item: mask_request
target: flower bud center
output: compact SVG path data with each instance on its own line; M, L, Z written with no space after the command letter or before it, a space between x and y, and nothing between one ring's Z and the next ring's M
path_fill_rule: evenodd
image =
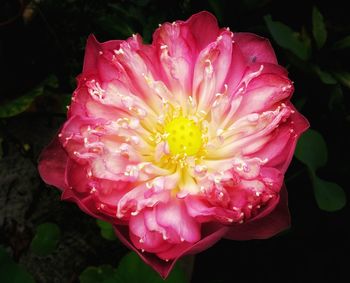
M194 121L184 117L176 117L165 126L165 130L168 135L167 140L171 154L175 155L180 154L195 155L200 149L202 145L202 135L201 130L197 124Z

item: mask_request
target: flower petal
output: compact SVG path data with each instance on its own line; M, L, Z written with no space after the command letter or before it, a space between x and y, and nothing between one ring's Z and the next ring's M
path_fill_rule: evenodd
M187 212L185 205L180 201L172 200L167 203L159 203L156 207L156 218L159 225L167 229L171 234L177 236L177 238L171 240L182 242L183 241L192 243L196 242L201 238L200 231L200 226Z
M117 225L114 226L116 234L121 241L123 243L128 247L136 252L141 258L161 275L165 279L169 274L172 269L178 260L182 257L186 255L195 254L200 252L212 246L224 236L227 232L229 228L215 223L211 223L202 227L202 237L199 241L194 244L190 245L184 245L182 250L178 249L176 256L174 259L167 261L161 259L153 254L145 252L141 252L134 246L130 240L129 234L127 226ZM174 256L173 252L171 255Z
M186 22L189 26L189 28L195 41L194 43L197 48L197 52L199 52L206 46L211 42L215 41L215 40L219 34L219 29L217 21L215 17L210 12L203 11L191 16Z
M284 185L281 191L280 200L278 204L274 210L269 214L259 219L255 219L249 222L244 223L236 225L231 227L225 236L225 238L233 240L241 240L260 239L264 239L269 238L287 229L290 225L290 216L288 208L288 200L287 191Z
M58 138L56 136L51 142L42 152L39 158L39 163L38 167L39 173L44 182L50 185L52 185L62 190L66 189L67 185L65 181L65 175L68 158L66 151L63 148Z
M150 215L145 215L146 209L144 212L130 218L129 224L129 228L130 238L134 246L138 249L153 253L158 253L169 249L172 245L163 239L163 235L159 231L153 230L149 230L146 224L146 217L150 217ZM152 211L148 211L148 214L152 213Z
M211 108L208 106L212 105L216 94L226 91L224 85L227 74L230 67L232 51L232 40L230 31L225 30L217 37L215 41L211 43L204 49L200 52L196 62L194 70L192 94L197 102L198 106L197 112L202 110L206 112Z
M258 62L262 62L268 63L277 64L277 60L273 49L269 41L264 38L251 33L234 33L233 41L238 44L248 61L252 63Z

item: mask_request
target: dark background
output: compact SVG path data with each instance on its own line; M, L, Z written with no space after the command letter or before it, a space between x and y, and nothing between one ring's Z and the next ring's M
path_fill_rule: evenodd
M79 276L86 267L107 264L116 266L127 250L116 241L108 241L102 237L94 219L81 212L74 204L60 202L59 191L45 186L40 179L36 170L38 156L43 147L48 143L65 118L65 107L75 86L75 77L82 69L85 42L89 33L94 33L99 41L114 39L125 39L133 33L139 33L150 43L152 33L159 23L188 18L192 13L207 9L217 16L220 26L229 26L232 31L249 31L270 38L281 65L287 67L296 89L292 100L303 114L309 119L312 128L322 134L328 149L328 163L317 171L318 176L341 186L349 197L348 183L350 154L348 133L350 129L349 96L350 79L349 48L333 48L336 42L350 34L350 17L342 1L274 1L270 0L218 1L202 1L188 0L178 1L144 0L116 1L69 0L13 1L0 0L0 246L38 282L79 282ZM210 249L196 256L191 282L350 282L349 267L349 206L334 212L321 211L315 199L312 183L305 165L294 159L286 175L292 221L291 229L272 239L261 241L238 242L223 240ZM272 37L264 21L267 14L287 25L309 44L311 54L307 60L302 60L290 51L280 47ZM45 222L55 223L60 227L61 237L54 251L44 256L38 256L30 248L37 226ZM325 45L320 49L316 48L312 35L312 10L316 5L323 15L328 35ZM1 114L6 105L26 95L30 97L28 103L11 105L12 114ZM327 84L311 66L318 66L335 78L335 82Z

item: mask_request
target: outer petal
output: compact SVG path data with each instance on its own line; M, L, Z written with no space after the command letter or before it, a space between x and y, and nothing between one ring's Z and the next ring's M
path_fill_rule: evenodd
M88 75L97 74L99 71L103 78L111 77L110 71L116 71L116 68L114 67L102 56L104 51L116 49L119 49L120 43L124 41L118 40L114 40L108 41L104 43L99 43L93 34L90 34L88 38L85 51L83 70L83 75ZM104 74L107 76L103 76Z
M88 38L85 50L84 64L83 67L83 73L87 73L87 74L91 73L95 73L97 69L97 63L98 57L97 55L100 50L100 46L95 37L92 33Z
M254 63L254 62L269 63L277 64L277 60L273 49L269 41L264 38L251 33L235 33L233 39L239 46L249 62Z
M280 200L278 204L274 210L269 214L264 217L257 219L253 219L246 223L240 225L236 225L230 228L230 229L224 237L233 240L240 240L261 239L265 239L273 236L281 232L286 229L290 226L290 216L288 208L288 200L287 191L284 185L280 194Z
M186 22L188 24L195 41L198 53L200 51L211 42L215 41L215 40L219 33L219 29L217 21L215 17L210 12L202 11L190 17Z
M87 192L89 189L89 180L87 170L87 166L82 166L71 159L69 159L66 166L67 170L66 171L66 176L67 184L75 190L82 193Z
M67 154L60 143L57 137L52 140L50 144L44 149L39 158L39 163L38 170L39 168L39 173L44 182L50 185L52 185L62 190L68 187L65 181L65 173L68 159Z
M202 227L202 237L199 241L192 245L188 246L181 250L179 250L177 256L172 260L166 261L162 260L153 254L145 252L143 253L138 250L132 243L130 239L127 226L115 225L115 231L119 239L128 247L136 252L142 259L159 273L164 279L167 277L179 258L180 258L186 255L198 253L212 246L224 236L228 232L228 227L212 223Z

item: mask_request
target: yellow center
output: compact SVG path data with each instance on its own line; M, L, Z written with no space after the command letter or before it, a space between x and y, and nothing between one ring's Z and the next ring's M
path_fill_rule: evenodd
M165 127L165 130L168 135L167 140L171 154L175 155L180 154L194 155L200 150L202 143L202 134L200 129L195 122L189 119L182 117L178 117L169 122Z

